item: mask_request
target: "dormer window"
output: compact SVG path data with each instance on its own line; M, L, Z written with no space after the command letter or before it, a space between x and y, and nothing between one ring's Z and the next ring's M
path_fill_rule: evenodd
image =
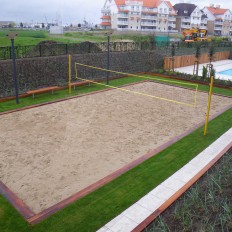
M187 14L189 12L186 10L184 10L184 13Z

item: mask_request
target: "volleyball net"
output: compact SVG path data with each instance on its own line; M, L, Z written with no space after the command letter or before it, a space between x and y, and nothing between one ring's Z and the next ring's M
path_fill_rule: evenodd
M152 76L144 75L140 75L117 71L111 70L89 65L75 62L75 69L76 79L82 82L86 82L92 85L98 85L104 88L110 88L119 90L127 93L134 94L159 100L170 102L177 104L193 107L197 105L197 100L198 84L190 83Z

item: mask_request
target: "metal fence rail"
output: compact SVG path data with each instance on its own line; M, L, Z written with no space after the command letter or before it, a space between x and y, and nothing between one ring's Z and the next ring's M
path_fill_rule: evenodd
M107 51L107 43L103 42L99 43L83 42L84 43L70 44L44 44L25 46L15 46L15 51L16 59L25 58L42 57L57 56L61 55L74 54L99 53ZM172 44L174 43L175 47L176 55L182 55L193 54L198 43L173 42L110 42L110 51L113 52L136 51L141 51L152 50L156 48L162 50L164 54L168 56L171 54ZM215 42L211 43L203 42L201 44L201 48L202 52L207 52L209 47L213 45L216 51L228 51L228 47L231 51L232 47L232 42L226 42ZM11 59L11 47L0 47L0 60L4 60Z

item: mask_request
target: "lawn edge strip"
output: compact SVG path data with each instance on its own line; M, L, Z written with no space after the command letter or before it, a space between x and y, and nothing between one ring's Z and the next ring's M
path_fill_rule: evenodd
M229 150L230 150L232 146L232 142L230 142L224 149L217 154L215 158L214 158L202 169L194 176L181 188L177 191L156 210L148 217L136 227L131 231L134 232L139 232L146 228L150 223L156 219L156 217L157 217L169 207L170 207L172 203L173 203L181 196L201 178L212 166L216 164L221 157Z

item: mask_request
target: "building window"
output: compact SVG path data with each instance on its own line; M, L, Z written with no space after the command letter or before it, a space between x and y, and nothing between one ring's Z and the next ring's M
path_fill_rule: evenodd
M189 12L186 10L184 10L184 13L187 14Z

